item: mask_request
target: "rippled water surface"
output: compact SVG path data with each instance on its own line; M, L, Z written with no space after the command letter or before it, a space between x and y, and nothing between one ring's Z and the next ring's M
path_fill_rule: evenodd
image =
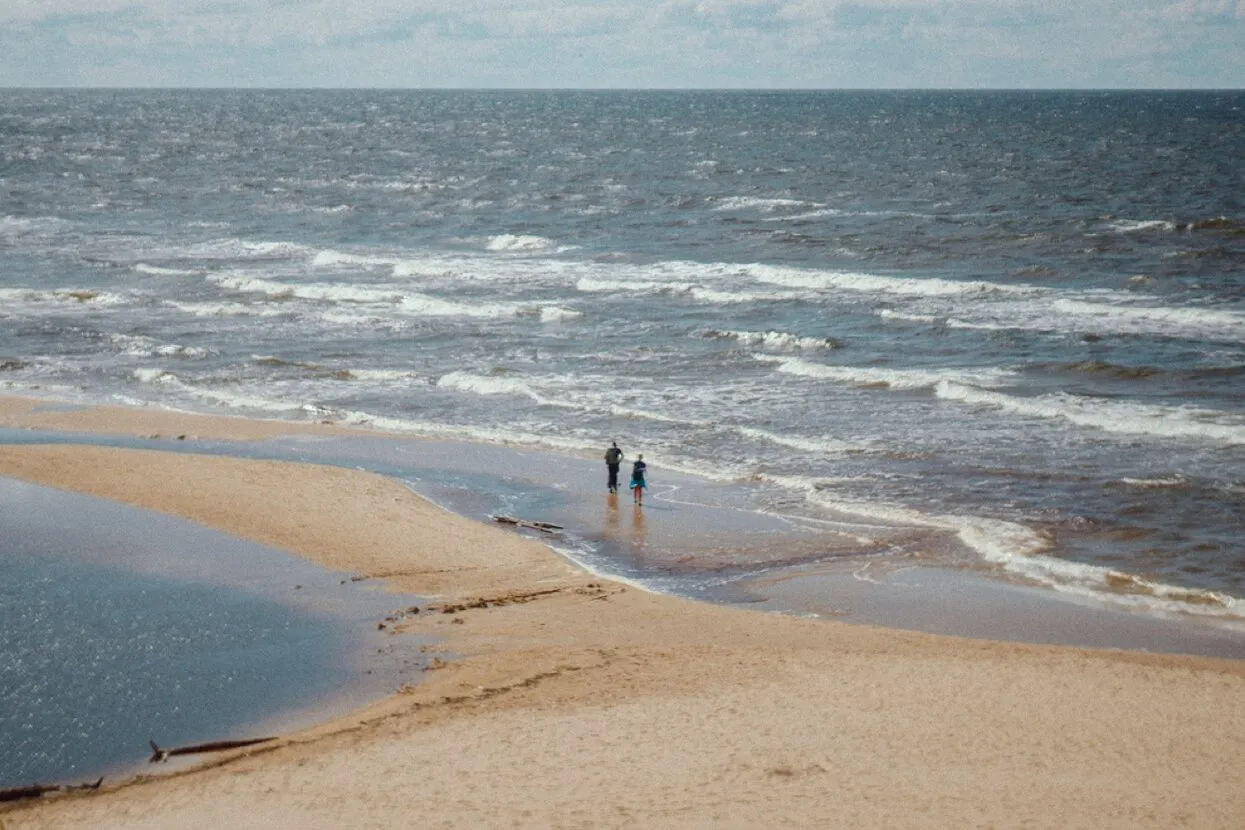
M287 554L162 515L0 477L0 773L0 789L36 783L82 783L95 778L167 769L147 766L149 738L164 747L228 739L260 737L343 712L418 679L423 661L416 642L393 640L378 632L375 622L403 605L404 596L353 585L344 575L315 568Z
M0 93L0 388L17 393L370 426L384 430L532 446L596 459L610 439L646 456L654 479L674 470L757 487L758 509L817 521L857 521L856 554L950 564L1132 607L1240 617L1245 596L1245 204L1245 93L11 92Z

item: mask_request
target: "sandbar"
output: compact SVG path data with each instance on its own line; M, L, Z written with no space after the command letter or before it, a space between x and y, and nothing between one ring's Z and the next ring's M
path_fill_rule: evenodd
M100 790L0 806L6 828L155 828L642 827L1241 827L1245 815L1245 662L961 638L743 610L655 594L577 570L530 535L450 514L382 475L328 466L64 443L0 446L0 475L81 492L174 515L432 598L433 606L395 629L433 639L443 655L420 680L363 711L174 773L106 783ZM199 436L240 440L333 427L106 408L60 410L18 398L0 398L0 425L130 435Z

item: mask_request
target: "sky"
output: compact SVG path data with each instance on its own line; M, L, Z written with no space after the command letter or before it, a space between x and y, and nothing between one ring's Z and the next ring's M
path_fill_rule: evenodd
M562 0L23 0L0 0L0 87L659 88L839 89L852 88L1245 88L1245 0Z

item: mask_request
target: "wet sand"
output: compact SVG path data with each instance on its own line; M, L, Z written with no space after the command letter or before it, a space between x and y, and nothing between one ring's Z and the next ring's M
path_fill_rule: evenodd
M15 828L372 827L628 826L669 827L842 826L1239 827L1245 812L1245 662L960 638L750 611L653 594L584 573L522 533L449 514L383 475L317 465L75 445L0 446L0 474L159 510L427 596L439 607L406 620L399 628L436 639L445 658L417 684L351 716L169 776L106 784L101 792L7 806L0 816L7 830ZM295 425L129 410L40 410L39 404L0 397L0 424L53 429L257 440L305 429Z

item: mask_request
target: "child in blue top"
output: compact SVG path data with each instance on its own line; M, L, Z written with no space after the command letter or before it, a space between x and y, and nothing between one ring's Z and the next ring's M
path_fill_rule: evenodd
M643 454L639 454L636 461L634 462L631 476L630 487L633 493L635 504L642 505L642 495L643 491L646 487L645 475L646 471L646 465L643 459Z

